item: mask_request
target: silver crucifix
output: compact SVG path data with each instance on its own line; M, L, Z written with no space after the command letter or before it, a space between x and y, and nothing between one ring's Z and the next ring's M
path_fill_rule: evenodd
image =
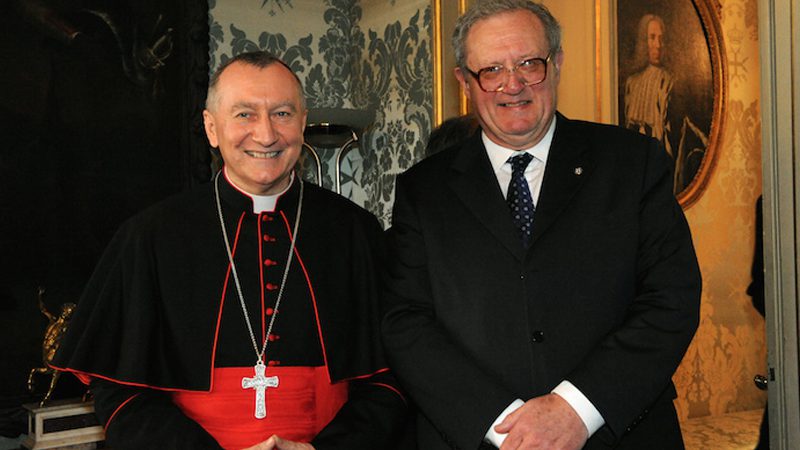
M266 417L266 405L265 392L266 388L276 388L279 384L279 380L277 376L266 377L265 374L266 367L260 359L254 367L255 375L253 378L244 377L242 380L242 389L255 389L256 393L255 404L255 418L262 419Z

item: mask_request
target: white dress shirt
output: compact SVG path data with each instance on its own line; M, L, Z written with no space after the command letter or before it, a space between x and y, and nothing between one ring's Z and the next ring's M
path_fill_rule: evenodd
M541 188L544 171L555 128L555 120L541 141L532 147L521 151L516 151L502 147L489 139L486 134L482 132L482 140L485 147L493 169L504 197L506 197L512 174L512 168L507 159L525 152L530 154L534 157L525 169L524 175L528 183L534 205L538 204L538 199Z
M534 157L525 170L524 175L528 183L534 206L538 204L546 163L554 135L556 120L554 120L543 138L535 145L525 150L517 151L505 148L495 143L482 132L482 140L504 197L507 196L508 186L511 180L512 173L511 164L507 162L509 158L524 152L530 153ZM605 424L604 419L592 403L569 380L564 380L551 391L564 399L576 412L586 427L590 436ZM486 441L498 447L502 445L506 435L495 432L494 427L501 423L506 417L524 404L524 400L518 399L513 402L501 413L490 427L485 437Z

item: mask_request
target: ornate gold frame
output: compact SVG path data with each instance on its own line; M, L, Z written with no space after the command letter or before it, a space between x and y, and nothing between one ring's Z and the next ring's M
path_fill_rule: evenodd
M446 45L449 40L446 34L451 30L456 19L466 10L469 0L431 0L433 34L431 39L433 63L433 126L435 127L442 123L445 119L456 116L466 114L468 110L466 98L452 72L456 64L452 52Z
M677 198L682 207L686 209L693 205L702 194L709 180L718 157L720 143L723 135L725 119L723 107L726 103L728 94L727 65L727 59L725 51L720 19L721 11L721 6L718 0L692 0L699 14L702 25L706 34L706 39L711 57L714 102L712 112L711 130L705 156L697 173L689 186L679 193Z
M723 108L726 103L728 94L727 63L720 20L721 6L718 0L691 0L698 14L705 36L711 60L713 91L712 117L708 143L705 155L700 166L691 183L676 196L679 203L685 209L691 207L701 196L710 178L718 158L719 149L724 130L725 116ZM608 70L602 70L600 63L597 67L596 78L598 86L608 85L605 96L598 95L598 103L603 96L609 98L612 122L619 123L619 115L617 110L618 88L615 81L608 83L606 77L612 72L611 80L616 80L616 71L619 64L616 45L616 0L608 2L596 0L595 4L597 21L596 53L599 57L610 48L611 57L606 59L611 61L612 67ZM601 39L602 30L600 26L600 22L607 22L611 31L608 36L612 36L611 42ZM598 111L603 109L598 105Z

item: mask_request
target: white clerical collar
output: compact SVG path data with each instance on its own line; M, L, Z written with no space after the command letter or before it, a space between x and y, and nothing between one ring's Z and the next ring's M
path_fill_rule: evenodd
M524 151L530 154L543 163L546 163L553 138L557 119L554 117L545 135L538 143L531 147L520 151L509 149L501 146L490 140L484 131L482 131L482 140L485 147L493 169L495 174L500 170L510 157L517 155ZM534 167L529 164L529 168ZM510 165L508 170L510 171Z
M233 182L227 174L226 168L223 166L223 173L227 181L238 191L252 199L253 211L255 214L259 214L263 212L273 212L280 196L289 190L294 180L295 174L293 170L290 175L290 180L285 189L276 194L268 195L256 195L247 192Z

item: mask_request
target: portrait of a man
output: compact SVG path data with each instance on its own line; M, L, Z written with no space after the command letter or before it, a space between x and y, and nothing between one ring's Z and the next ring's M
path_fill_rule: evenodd
M636 58L644 68L640 71L628 77L625 83L625 127L637 130L642 133L660 140L669 154L674 156L667 134L671 129L667 114L668 107L673 85L673 76L662 66L662 58L664 35L664 22L661 17L653 14L645 14L639 21L636 46Z
M711 58L700 17L692 1L684 0L675 2L622 0L618 2L619 84L620 125L658 139L674 162L674 192L677 196L690 185L697 175L708 150L714 100Z

